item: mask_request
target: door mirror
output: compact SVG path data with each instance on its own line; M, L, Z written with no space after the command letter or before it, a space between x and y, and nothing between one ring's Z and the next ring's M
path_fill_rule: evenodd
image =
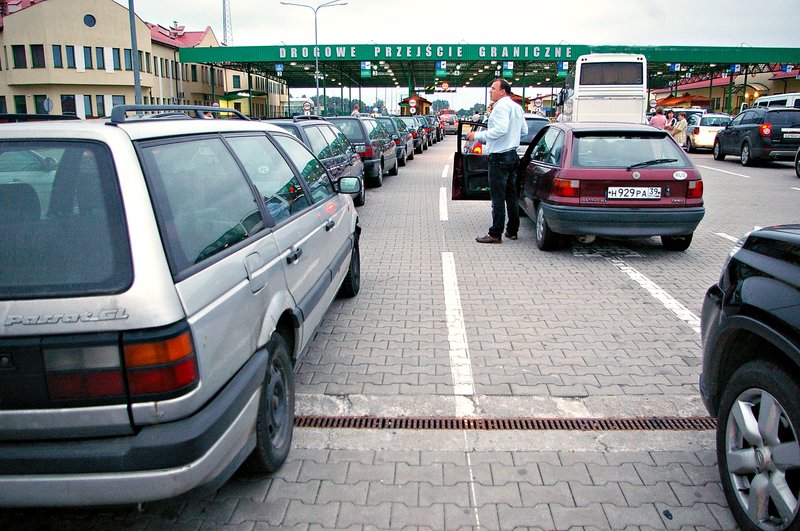
M338 189L339 193L348 194L355 194L361 192L361 180L357 177L341 177L338 182Z

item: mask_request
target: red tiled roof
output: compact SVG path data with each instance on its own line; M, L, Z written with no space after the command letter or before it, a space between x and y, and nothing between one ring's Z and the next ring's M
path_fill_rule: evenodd
M775 80L791 78L796 78L800 73L800 69L795 69L788 72L775 72L769 80Z
M208 25L204 31L184 31L184 26L179 26L172 28L166 28L156 24L146 23L150 29L152 40L160 43L179 48L187 48L194 47L201 43L211 29Z

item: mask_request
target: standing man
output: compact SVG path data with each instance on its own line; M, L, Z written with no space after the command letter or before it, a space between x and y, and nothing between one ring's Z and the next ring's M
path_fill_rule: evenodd
M351 112L351 116L357 116L360 112L360 107L358 103L355 103L353 106L353 111Z
M485 144L485 150L489 155L488 175L492 210L492 225L486 236L476 238L476 242L498 244L502 242L503 229L505 222L505 211L508 210L508 223L505 229L505 237L516 241L520 223L517 199L516 172L519 162L517 151L521 137L527 134L527 126L523 116L522 107L510 99L511 88L508 82L503 79L497 79L491 84L490 93L492 108L486 130L478 132L470 131L467 135L467 141L477 140Z

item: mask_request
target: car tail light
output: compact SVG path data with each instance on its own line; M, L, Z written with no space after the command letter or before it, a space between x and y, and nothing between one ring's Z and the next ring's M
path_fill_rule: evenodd
M398 146L402 145L401 144L401 139L397 138L398 139L394 139L394 143Z
M356 146L356 152L363 158L370 158L374 156L373 146L370 144L366 145Z
M418 132L416 131L412 131L412 138L418 138Z
M184 388L196 381L198 376L197 367L191 335L188 330L177 336L161 340L130 344L124 346L124 356L130 392L133 398L142 395L160 394Z
M690 135L695 135L699 134L700 130L699 127L695 126L693 126L690 131L689 134Z
M697 180L695 181L689 181L686 196L688 198L703 198L703 180Z
M553 182L553 194L557 196L566 197L580 197L580 180L560 179L556 178Z
M114 341L103 344L63 344L43 347L44 362L48 389L50 398L54 400L85 399L123 399L125 394L124 378L121 365L118 345Z
M483 151L481 142L476 142L473 146L470 153L474 154L481 155Z
M764 123L759 126L759 134L763 137L771 137L772 125L768 123Z

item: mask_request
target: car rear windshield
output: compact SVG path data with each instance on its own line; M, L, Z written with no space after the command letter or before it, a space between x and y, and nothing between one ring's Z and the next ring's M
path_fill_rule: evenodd
M530 144L532 140L541 129L546 125L550 123L547 119L526 118L526 123L528 130L527 134L520 139L520 144Z
M723 116L703 116L700 121L700 126L725 126L729 124L731 120L731 118Z
M334 122L351 142L364 143L366 140L363 129L357 118L351 119L338 119Z
M132 267L124 215L111 155L106 146L97 143L56 141L0 141L0 300L79 296L121 292L132 282Z
M626 167L648 163L642 167L662 168L687 167L691 165L680 147L670 138L665 134L651 135L635 133L625 134L589 134L575 135L573 150L573 166L590 168L607 167Z
M765 123L769 123L775 125L794 127L800 127L800 110L783 109L785 110L771 110L766 113L765 119Z

